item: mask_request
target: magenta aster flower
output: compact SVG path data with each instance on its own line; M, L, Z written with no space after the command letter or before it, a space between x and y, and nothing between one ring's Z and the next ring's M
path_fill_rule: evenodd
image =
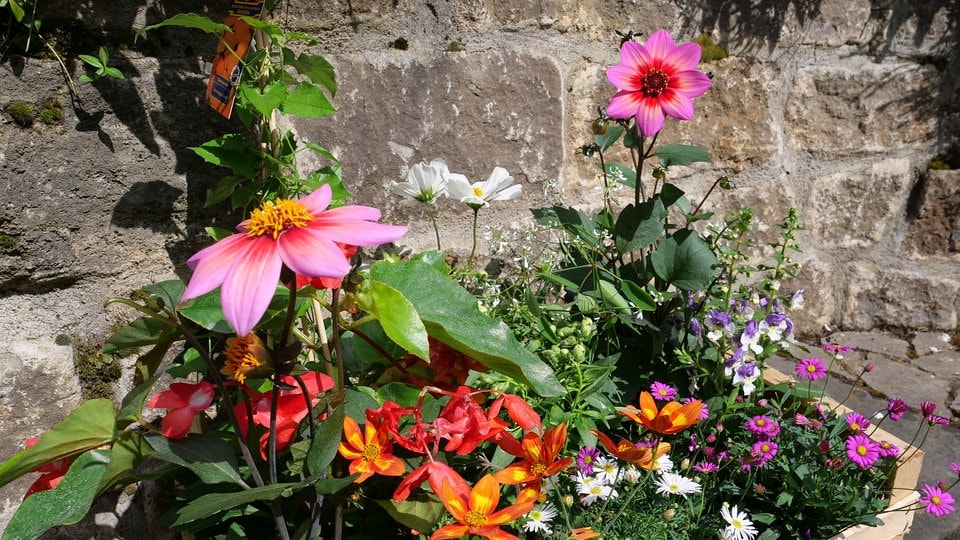
M897 421L902 418L904 414L908 411L908 407L904 401L900 397L895 397L890 400L887 405L887 409L889 417L892 421Z
M897 446L890 442L885 440L882 440L878 443L879 445L878 453L881 458L894 458L898 456L900 452L900 450Z
M778 435L780 431L780 427L778 423L765 415L757 415L748 420L746 426L748 431L749 431L759 438L768 438L772 439Z
M659 132L667 116L680 120L691 120L695 111L691 99L701 95L712 85L709 77L695 69L700 60L701 52L699 45L692 43L675 44L670 34L664 30L658 30L651 35L644 45L630 40L624 42L620 49L621 63L607 69L606 74L609 81L619 90L609 103L607 113L610 117L623 119L636 117L637 128L643 136L651 136Z
M816 357L812 357L801 361L795 366L795 371L798 378L802 380L814 381L822 378L827 375L827 368L822 361L822 360Z
M702 420L708 420L710 412L708 407L706 403L701 402L701 409L697 419ZM685 405L693 401L696 401L696 398L688 397L681 402Z
M959 474L960 476L960 465L955 462L950 462L949 465L950 469L955 473Z
M698 472L705 474L709 474L717 472L719 468L717 464L710 462L702 462L694 465L693 469Z
M183 294L183 301L200 296L220 287L224 316L239 336L247 335L261 319L274 295L284 266L299 275L311 278L342 278L350 271L350 264L337 244L372 246L394 241L404 234L408 228L373 223L381 217L379 209L363 206L346 206L327 210L333 195L329 185L325 185L298 201L283 199L265 203L236 227L239 232L221 240L195 254L187 262L194 272Z
M855 434L848 437L846 441L846 455L851 461L863 469L869 468L879 459L879 445L871 440L867 436L860 434Z
M765 462L771 459L777 454L778 446L775 442L769 441L757 441L752 448L752 454L763 462Z
M828 342L822 343L822 348L827 352L829 352L839 356L848 353L853 352L855 349L849 346L843 346L832 344Z
M936 410L936 404L932 402L927 401L923 401L920 405L921 414L925 419L929 419L933 415Z
M862 415L858 413L848 413L845 418L849 430L854 433L861 433L870 426L870 422Z
M579 471L585 475L591 475L594 471L594 465L600 456L599 452L596 447L590 446L585 446L579 452L576 459L576 463Z
M921 491L920 503L926 505L925 512L932 514L938 517L942 517L953 512L954 508L953 504L955 501L951 494L944 490L937 485L930 485L925 483Z
M677 396L678 392L675 388L667 384L657 381L650 386L650 390L653 398L659 401L671 401Z

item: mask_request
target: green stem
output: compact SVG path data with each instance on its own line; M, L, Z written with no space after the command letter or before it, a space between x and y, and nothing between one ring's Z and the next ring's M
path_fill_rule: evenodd
M428 209L432 223L434 228L437 246L437 251L442 251L440 236L437 222L436 218L436 214L432 205L428 204Z
M470 255L468 259L467 269L471 271L473 264L473 260L475 255L477 244L478 215L479 211L479 206L472 209L474 213L473 219L472 242L472 247Z

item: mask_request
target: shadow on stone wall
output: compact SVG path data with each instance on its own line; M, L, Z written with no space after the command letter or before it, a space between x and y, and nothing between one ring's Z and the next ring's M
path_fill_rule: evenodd
M685 19L683 25L686 35L696 35L702 29L716 29L721 35L723 39L733 43L736 49L742 52L757 52L763 49L771 53L780 43L781 34L787 26L788 17L793 16L801 27L820 14L822 0L732 0L724 2L702 2L694 0L686 0Z

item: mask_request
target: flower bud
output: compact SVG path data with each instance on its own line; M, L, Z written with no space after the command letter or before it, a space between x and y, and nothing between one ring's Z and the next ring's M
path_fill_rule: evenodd
M673 508L669 508L663 512L663 518L666 520L671 520L676 514L676 510Z

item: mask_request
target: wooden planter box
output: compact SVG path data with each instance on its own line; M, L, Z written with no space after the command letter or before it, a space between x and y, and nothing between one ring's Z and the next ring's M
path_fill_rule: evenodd
M891 473L889 480L891 495L887 513L879 515L884 524L876 527L862 525L850 528L830 539L833 540L888 540L901 539L910 530L915 512L902 510L919 501L920 494L916 489L925 453L919 449L915 449L906 442L881 428L877 428L870 437L877 440L887 440L903 450L902 456L897 462L896 467ZM791 377L767 365L764 372L764 381L770 385L794 381ZM821 400L839 414L844 414L853 410L826 396Z

